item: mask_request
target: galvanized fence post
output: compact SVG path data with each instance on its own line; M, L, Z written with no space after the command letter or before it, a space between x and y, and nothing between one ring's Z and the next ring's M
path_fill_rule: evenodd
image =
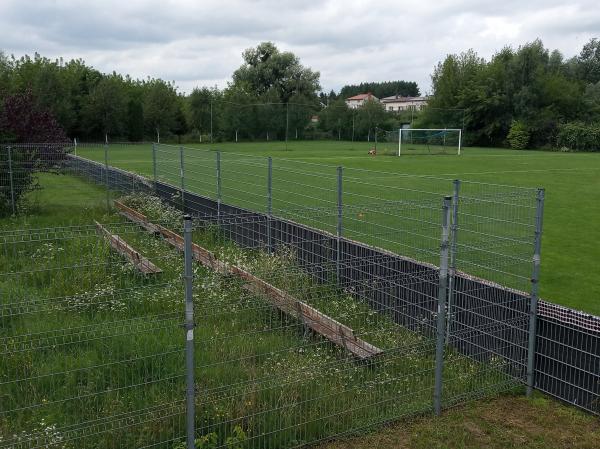
M458 218L460 187L460 180L456 179L453 183L452 212L452 217L450 239L450 249L449 272L448 291L447 322L446 343L450 342L449 341L452 329L453 311L453 301L455 283L456 263Z
M11 148L9 145L7 148L8 161L9 179L9 180L11 199L12 212L14 216L16 213L15 195L14 188L14 178L12 166L12 155Z
M434 411L436 415L440 415L442 407L442 391L443 375L444 347L446 319L446 304L448 289L448 273L449 251L449 226L450 218L451 196L446 196L443 201L442 214L442 233L440 249L440 259L438 292L437 311L436 346L435 365L434 402Z
M287 152L288 148L288 143L289 123L289 102L290 101L286 102L286 121L285 140L285 149Z
M186 435L187 449L194 449L195 445L195 390L194 367L194 330L195 326L194 319L193 292L193 273L192 262L193 258L192 241L192 221L190 215L184 215L184 272L185 294L185 321L184 326L186 338L185 346L186 362Z
M268 167L267 190L267 247L269 252L272 252L272 237L271 233L272 215L272 158L268 156Z
M216 155L216 162L217 194L217 219L220 224L221 210L221 152L217 150Z
M155 191L157 191L157 170L156 151L156 145L154 142L152 145L152 152L153 172L153 179L154 183Z
M108 154L109 148L107 143L104 144L105 174L105 178L106 198L106 202L107 210L110 210L110 192L109 171Z
M527 387L526 392L527 396L531 396L535 382L535 363L536 341L538 301L539 289L539 280L541 256L541 242L543 223L543 216L545 193L545 189L538 189L536 197L536 205L535 228L534 246L533 265L531 283L531 293L529 317L528 354L527 367Z
M184 159L184 150L183 146L180 146L180 183L181 201L182 211L185 212L185 182Z
M340 283L341 275L341 265L342 259L341 255L342 249L342 244L341 240L343 233L343 167L338 165L337 170L337 211L336 240L336 275L338 284Z

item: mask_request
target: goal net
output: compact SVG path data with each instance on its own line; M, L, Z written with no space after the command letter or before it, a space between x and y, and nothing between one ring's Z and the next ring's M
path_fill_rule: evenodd
M460 155L462 143L462 129L400 129L396 131L386 132L384 137L386 145L391 150L392 146L399 156L413 154L429 155L438 154Z

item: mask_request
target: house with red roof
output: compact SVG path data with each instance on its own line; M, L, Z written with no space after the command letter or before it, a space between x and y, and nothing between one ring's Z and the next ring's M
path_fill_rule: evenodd
M360 94L345 99L346 104L349 108L354 109L361 107L366 101L378 101L380 100L371 93L369 91L368 93Z

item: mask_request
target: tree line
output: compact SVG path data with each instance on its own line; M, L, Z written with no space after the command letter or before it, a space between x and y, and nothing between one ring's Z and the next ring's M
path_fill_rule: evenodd
M600 40L591 38L578 55L567 59L557 50L549 51L539 39L515 49L506 46L487 61L472 50L463 53L449 55L435 67L432 77L433 94L426 109L419 119L419 126L430 127L459 127L464 129L467 144L486 146L510 146L514 148L555 148L587 150L600 149L600 138L590 143L590 136L599 136L600 110Z
M387 115L381 105L373 104L361 111L349 111L343 99L365 89L381 96L389 94L413 95L419 93L415 82L398 81L345 86L339 94L321 92L320 73L303 66L294 53L281 51L271 42L263 42L256 47L245 50L242 55L242 64L232 75L232 80L226 88L198 87L187 95L178 91L175 83L156 78L140 80L115 73L103 74L80 59L68 61L51 60L38 54L16 58L0 53L0 115L8 113L3 104L29 104L31 109L50 112L68 137L83 140L125 140L134 141L163 139L180 141L277 139L368 138L376 125L394 119ZM0 131L0 141L23 139L23 132L8 129L5 125ZM23 119L14 117L3 122L15 124Z
M594 38L584 45L580 53L568 59L556 50L550 52L539 39L518 48L505 47L488 61L472 51L449 55L435 67L431 78L433 91L429 104L422 112L388 113L379 102L369 102L359 109L349 109L344 101L348 97L368 90L380 98L394 95L419 96L417 83L410 81L394 81L346 85L338 92L321 92L320 73L302 65L298 57L291 52L281 51L272 43L264 42L243 52L241 64L226 87L198 87L187 95L180 92L174 83L155 78L140 80L114 73L104 74L78 60L53 60L37 55L17 59L0 53L0 140L16 140L20 132L12 131L2 124L20 122L6 117L7 108L2 105L32 103L31 110L50 112L68 137L83 140L102 140L108 135L110 140L176 140L180 141L306 139L372 139L375 132L392 131L405 124L428 128L463 128L467 144L484 146L545 147L592 150L600 147L596 137L600 132L600 40Z
M104 139L105 135L133 141L139 141L162 130L168 133L183 133L186 127L184 109L185 97L177 92L174 83L156 79L137 80L116 73L104 74L86 64L81 60L51 60L36 54L32 57L26 56L17 59L0 53L0 92L4 103L13 96L33 97L36 107L51 112L70 138L77 137L81 139ZM8 138L6 129L0 129L0 137Z
M367 93L369 92L379 99L397 95L406 97L407 96L415 97L420 95L420 92L417 83L413 81L408 81L396 80L398 81L374 82L365 82L355 85L345 85L340 91L339 96L346 98L363 93Z

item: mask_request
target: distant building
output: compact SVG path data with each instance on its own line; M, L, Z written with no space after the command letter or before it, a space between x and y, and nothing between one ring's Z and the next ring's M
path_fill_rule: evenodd
M361 107L365 102L371 100L376 101L380 100L371 93L369 91L368 93L360 94L350 97L345 100L346 103L349 108L354 109Z
M395 95L397 96L392 96L381 99L381 102L384 106L386 111L393 111L397 112L414 110L412 111L418 111L424 108L427 104L428 98L426 97L406 97Z

